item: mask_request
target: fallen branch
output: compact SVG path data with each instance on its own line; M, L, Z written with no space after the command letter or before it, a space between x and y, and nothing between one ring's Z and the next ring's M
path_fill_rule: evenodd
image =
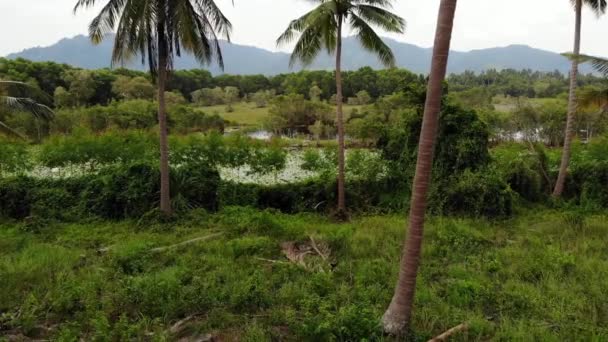
M441 334L428 341L429 342L440 342L445 341L450 337L455 334L466 330L468 329L468 325L467 323L463 323L453 328L452 328Z
M160 247L149 250L152 252L161 252L166 250L175 248L194 243L198 242L203 241L209 240L217 237L223 235L223 233L219 232L221 233L217 233L201 237L196 238L189 240L176 244L164 247Z
M185 325L200 315L196 314L198 315L192 315L185 318L179 321L172 325L169 331L170 334L175 335L179 333L183 330L184 325Z
M257 260L273 263L282 264L289 264L288 262L276 260L262 258L256 257L254 258Z
M323 253L320 251L313 237L311 236L310 235L311 245L312 247L324 261L327 261L328 257Z

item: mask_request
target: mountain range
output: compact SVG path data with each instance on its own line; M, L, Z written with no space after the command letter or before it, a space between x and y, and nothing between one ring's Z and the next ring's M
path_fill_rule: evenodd
M490 69L529 69L539 71L559 71L566 74L570 68L570 62L560 54L523 45L508 45L510 46L475 50L466 52L456 51L451 52L448 68L449 73L458 73L468 70L478 72ZM110 59L114 38L111 34L100 45L93 45L87 36L80 35L72 38L66 38L50 46L30 48L7 56L8 59L23 58L34 61L51 61L88 69L96 69L110 67ZM259 74L272 75L300 70L300 67L289 69L289 53L274 52L251 46L229 43L222 40L221 44L225 65L225 74ZM391 47L396 57L398 67L405 68L417 73L425 74L429 72L432 49L385 38L386 43ZM375 57L361 48L357 40L351 37L344 38L343 69L352 70L367 66L377 69L382 67ZM174 65L176 69L188 69L205 68L214 74L222 73L217 65L201 66L192 56L186 55L175 60ZM334 58L324 52L306 69L317 70L331 70L334 65ZM122 66L133 69L144 70L145 66L141 64L141 59L136 59ZM593 72L590 68L582 64L581 68L583 73Z

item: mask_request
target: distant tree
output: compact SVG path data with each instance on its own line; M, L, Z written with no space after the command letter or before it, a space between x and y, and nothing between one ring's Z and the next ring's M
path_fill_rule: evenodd
M320 121L323 125L333 125L333 121L331 117L331 108L328 104L318 101L310 101L305 99L304 95L295 94L278 96L273 100L269 110L269 117L265 125L276 134L283 134L291 132L297 132L308 133L310 127L314 125L316 121Z
M65 77L66 82L69 84L69 91L73 99L73 104L78 107L79 106L84 106L88 105L90 101L93 97L95 95L96 85L92 72L85 70L72 70L67 73Z
M132 78L124 76L118 76L112 85L112 90L119 98L127 100L140 99L153 99L155 95L155 90L154 86L150 81L143 77L136 77Z
M363 90L358 92L357 92L356 96L358 105L365 105L371 103L372 99L370 95L367 91Z
M192 100L195 103L204 106L212 106L226 103L226 98L225 94L224 89L218 87L213 88L205 88L195 91L191 94Z
M275 91L273 90L260 90L255 93L251 94L250 93L249 100L255 104L257 108L265 108L275 95Z
M170 91L165 92L165 100L168 106L169 105L175 105L186 104L187 102L186 98L179 92L179 91L176 90L168 92Z
M89 35L94 43L100 43L108 33L116 31L112 61L119 62L133 58L137 51L147 62L153 78L157 80L159 109L158 116L160 135L160 171L161 175L160 210L167 214L171 213L170 193L168 133L165 96L168 74L176 55L180 56L182 50L191 52L200 63L207 64L216 56L219 65L223 69L223 62L218 35L230 38L231 24L218 7L213 0L200 1L186 0L147 0L135 1L109 0L89 26ZM92 7L99 1L93 0L77 0L75 11L83 7Z
M233 110L233 106L239 99L239 90L237 87L229 86L225 88L224 89L224 96L225 100L224 100L227 105L227 111L231 113L234 109Z
M60 86L55 89L54 96L54 100L55 106L61 108L72 107L74 102L72 96L65 88Z
M291 67L299 61L305 64L310 64L323 48L336 55L337 122L339 147L338 160L338 216L346 217L345 196L345 135L342 105L343 101L341 66L343 25L348 23L365 49L376 54L384 65L391 66L395 65L394 55L390 49L374 31L370 25L381 27L384 31L391 32L403 33L405 28L405 21L400 17L386 10L392 5L392 0L313 0L319 5L301 17L292 21L285 32L276 40L279 45L292 42L299 35L290 60Z
M323 93L322 89L315 84L313 84L313 85L309 90L309 99L312 101L320 101L321 97Z
M560 197L564 190L568 168L571 156L571 145L574 133L575 117L577 110L577 104L576 93L579 61L578 58L580 54L581 26L583 5L588 5L598 16L604 13L608 4L606 0L569 0L574 4L575 12L575 29L574 46L572 64L570 75L570 81L569 98L567 119L562 156L558 177L553 192L553 197Z

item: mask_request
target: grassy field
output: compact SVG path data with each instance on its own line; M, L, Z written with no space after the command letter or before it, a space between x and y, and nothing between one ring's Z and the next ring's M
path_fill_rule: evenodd
M199 107L208 114L218 113L217 114L234 125L239 125L261 127L269 115L269 107L257 108L254 103L239 102L233 106L234 111L230 112L227 111L227 106L223 105ZM364 106L345 105L344 110L347 119L353 109L357 108L360 109Z
M500 112L513 112L517 107L518 103L527 104L534 106L540 106L551 103L560 103L566 106L567 102L567 99L545 98L517 98L501 96L495 96L492 101L495 109Z
M406 220L397 216L360 217L347 224L335 224L320 216L305 215L292 216L243 208L227 208L214 215L194 211L174 223L134 222L88 222L68 224L3 223L0 227L0 333L6 339L44 338L63 341L174 340L185 337L214 335L224 341L328 341L391 340L381 335L377 322L391 298ZM584 216L542 210L507 221L493 222L460 219L432 218L427 231L413 324L413 339L420 342L465 321L471 324L470 330L457 336L454 341L608 341L608 233L607 216ZM285 255L306 255L301 263L290 262ZM311 236L321 253L313 252ZM298 248L282 243L296 240Z

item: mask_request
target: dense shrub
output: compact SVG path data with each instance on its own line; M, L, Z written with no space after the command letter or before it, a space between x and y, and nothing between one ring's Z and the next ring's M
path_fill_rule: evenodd
M29 153L26 142L13 140L0 137L0 176L7 173L19 173L28 170L31 166L29 158Z
M245 184L230 182L223 182L220 191L220 201L222 206L236 205L241 206L251 206L261 209L273 208L286 213L309 212L329 212L335 207L337 199L337 187L335 179L317 178L297 183L269 185ZM403 202L391 200L396 194L387 181L352 180L346 183L346 193L349 209L355 212L388 211L402 208Z
M157 167L144 164L132 164L102 168L98 173L80 177L73 177L62 179L49 179L41 180L24 176L0 179L0 216L7 218L22 219L30 216L66 220L74 218L94 216L110 219L138 218L157 206L159 194L159 172ZM178 209L201 208L212 211L218 209L218 200L219 174L215 171L200 165L190 167L186 165L172 170L172 197Z
M33 180L27 177L16 177L17 178L0 179L0 216L4 217L21 219L26 217L30 214L31 200L30 188Z
M76 165L85 168L94 169L99 166L117 163L128 163L149 160L155 155L157 140L155 136L147 133L136 131L125 132L117 131L107 132L100 135L91 134L85 131L80 131L68 136L54 136L42 145L39 157L41 164L47 167L63 167Z
M502 179L506 181L515 192L524 199L530 201L539 201L547 197L551 189L551 183L549 177L549 165L544 149L538 145L532 145L529 147L519 144L506 144L493 149L493 162Z
M487 217L507 217L511 215L513 210L513 195L512 191L508 185L495 171L489 169L485 169L474 172L468 170L444 180L436 180L431 195L430 206L431 210L440 214L447 215L486 216Z

